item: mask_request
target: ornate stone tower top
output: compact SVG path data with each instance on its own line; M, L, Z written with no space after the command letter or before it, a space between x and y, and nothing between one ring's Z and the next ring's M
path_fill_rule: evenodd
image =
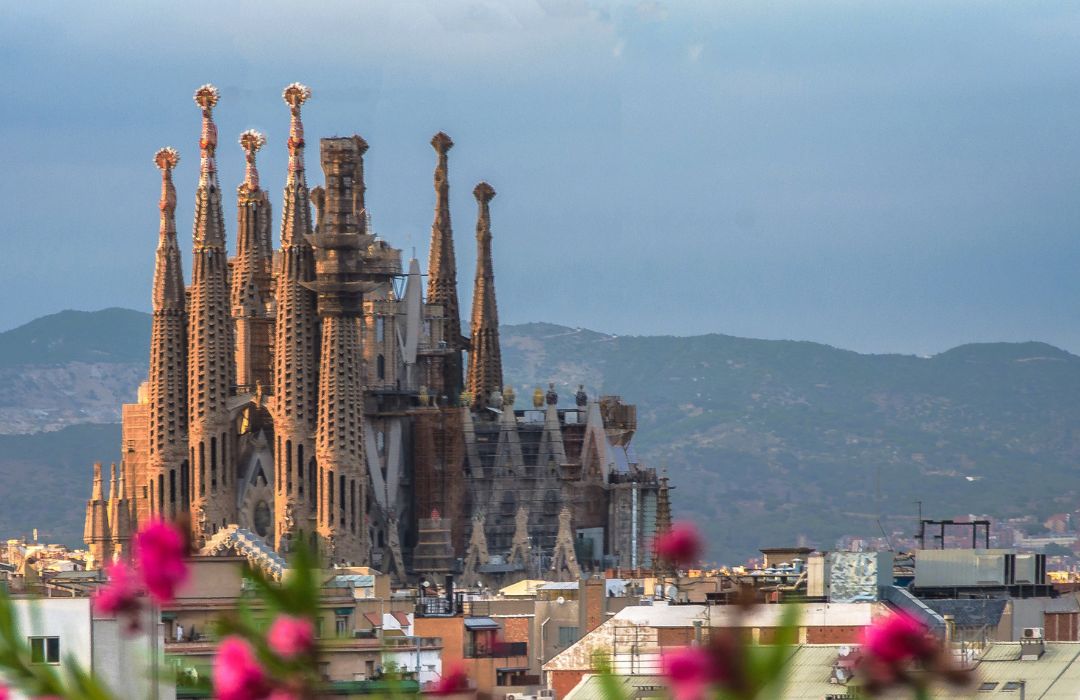
M196 205L195 225L193 237L196 246L225 246L225 235L220 200L220 190L217 178L216 161L217 129L213 121L212 112L219 99L218 88L208 84L199 88L193 98L202 111L202 124L200 142L200 175Z
M494 189L486 182L481 182L474 189L474 195L478 203L479 211L476 233L477 241L477 261L472 310L472 334L469 360L467 389L473 397L474 407L481 407L486 398L494 391L500 391L502 386L502 373L498 315L496 299L491 243L491 233L489 203L495 195Z
M204 174L216 172L216 163L215 158L217 142L217 130L212 118L212 111L219 99L219 92L216 87L210 84L205 84L196 90L193 99L200 108L203 116L200 146L202 156L200 172Z
M290 134L287 144L289 156L281 234L281 242L283 247L295 245L306 245L306 236L312 232L308 190L306 181L304 155L305 144L303 124L301 118L301 107L311 96L311 90L305 85L298 83L292 83L283 91L283 98L290 110Z
M305 144L303 127L301 119L301 107L311 96L311 91L309 87L300 83L294 82L285 88L282 95L283 99L290 109L290 135L287 143L289 154L288 178L291 182L297 173L303 178L304 167L303 152Z
M461 333L460 309L457 288L457 272L449 202L448 152L454 145L452 139L441 130L430 141L437 154L437 162L434 174L434 185L436 197L431 237L428 271L427 303L442 305L443 317L439 322L441 339L447 344L448 354L444 361L442 369L445 385L442 392L449 397L456 397L462 392L462 351L466 345Z
M270 214L268 197L260 187L259 175L256 163L256 154L266 143L266 136L255 130L246 130L240 135L239 142L245 153L245 179L238 188L238 205L240 209L237 260L242 264L264 265L266 278L263 282L262 294L269 294L269 262L272 257L273 249L269 231ZM251 207L259 220L249 222L245 220L244 207ZM254 225L256 230L252 231L244 230L250 225Z
M159 240L153 290L153 310L174 309L182 312L185 307L185 290L179 249L177 244L175 214L177 200L175 188L172 179L172 171L181 159L175 148L165 147L155 153L154 162L162 173L162 190L159 204L160 214Z
M256 130L250 129L241 133L239 142L245 153L246 165L244 182L240 187L248 192L256 192L260 190L258 173L256 163L256 154L266 143L266 137Z
M460 344L460 314L457 293L456 266L449 202L448 152L454 146L452 139L443 132L438 132L430 142L438 155L434 178L436 198L434 219L431 236L427 298L429 303L442 305L446 316L445 328L453 333L444 336L446 341L456 347Z

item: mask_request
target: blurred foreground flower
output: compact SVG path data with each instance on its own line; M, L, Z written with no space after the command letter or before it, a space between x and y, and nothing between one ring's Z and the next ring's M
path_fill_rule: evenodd
M163 520L152 520L136 534L135 556L141 574L147 589L152 597L159 603L166 604L174 601L177 588L185 582L188 576L187 563L183 560L187 554L187 545L185 536L178 527Z
M947 649L936 639L928 628L910 615L902 612L896 612L876 621L864 631L863 642L855 673L862 681L867 692L872 696L894 687L911 687L922 697L931 682L940 681L956 686L966 685L971 679L970 672L958 667L951 658Z
M428 694L438 696L447 696L468 691L469 687L469 679L463 666L457 663L451 665L449 670L441 676L428 693Z
M691 566L697 564L703 550L703 543L697 528L692 523L683 521L673 524L670 530L657 536L654 544L656 555L660 558L677 566Z
M225 638L220 644L213 668L213 684L216 697L220 700L259 700L268 696L270 691L265 672L259 663L250 643L239 637L231 636Z
M898 664L913 660L929 660L937 652L938 646L928 629L908 614L902 613L895 613L879 620L865 630L863 637L864 649L866 653L887 664Z
M688 647L667 651L662 658L662 673L670 681L675 700L699 700L704 697L713 680L712 658L708 652L698 647Z
M105 615L111 615L127 620L127 630L132 633L139 629L138 617L141 607L139 596L140 587L134 571L125 562L116 562L106 567L108 583L97 590L92 598L95 611Z
M269 629L267 636L267 641L270 649L283 659L290 660L309 654L314 648L314 625L309 619L285 615L281 615L275 620Z

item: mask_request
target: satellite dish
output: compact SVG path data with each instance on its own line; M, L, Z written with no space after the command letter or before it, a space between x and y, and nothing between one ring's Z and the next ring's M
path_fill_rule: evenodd
M851 652L851 648L845 644L838 649L838 653L840 657L847 657Z
M563 596L559 596L556 600L556 601L558 605L562 605L565 603L565 599Z

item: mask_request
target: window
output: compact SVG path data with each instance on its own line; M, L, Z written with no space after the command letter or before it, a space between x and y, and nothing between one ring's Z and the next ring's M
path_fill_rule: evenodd
M978 691L982 692L986 692L993 691L997 687L998 683L996 682L984 682L979 686Z
M60 660L59 641L59 637L30 637L29 639L31 654L31 663L36 664L58 664Z
M347 637L348 616L339 616L341 615L335 617L335 632L338 637Z
M567 648L576 642L578 638L578 628L574 627L560 626L558 629L558 645L562 648Z

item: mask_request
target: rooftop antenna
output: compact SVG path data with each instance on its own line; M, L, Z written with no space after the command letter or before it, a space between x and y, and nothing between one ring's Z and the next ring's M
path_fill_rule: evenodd
M880 518L876 521L888 546L888 551L893 552L895 550L892 544L889 536L886 532L883 526Z
M918 525L919 529L914 538L919 542L918 549L925 549L925 526L923 522L922 501L918 500L914 502L917 504L918 512Z

